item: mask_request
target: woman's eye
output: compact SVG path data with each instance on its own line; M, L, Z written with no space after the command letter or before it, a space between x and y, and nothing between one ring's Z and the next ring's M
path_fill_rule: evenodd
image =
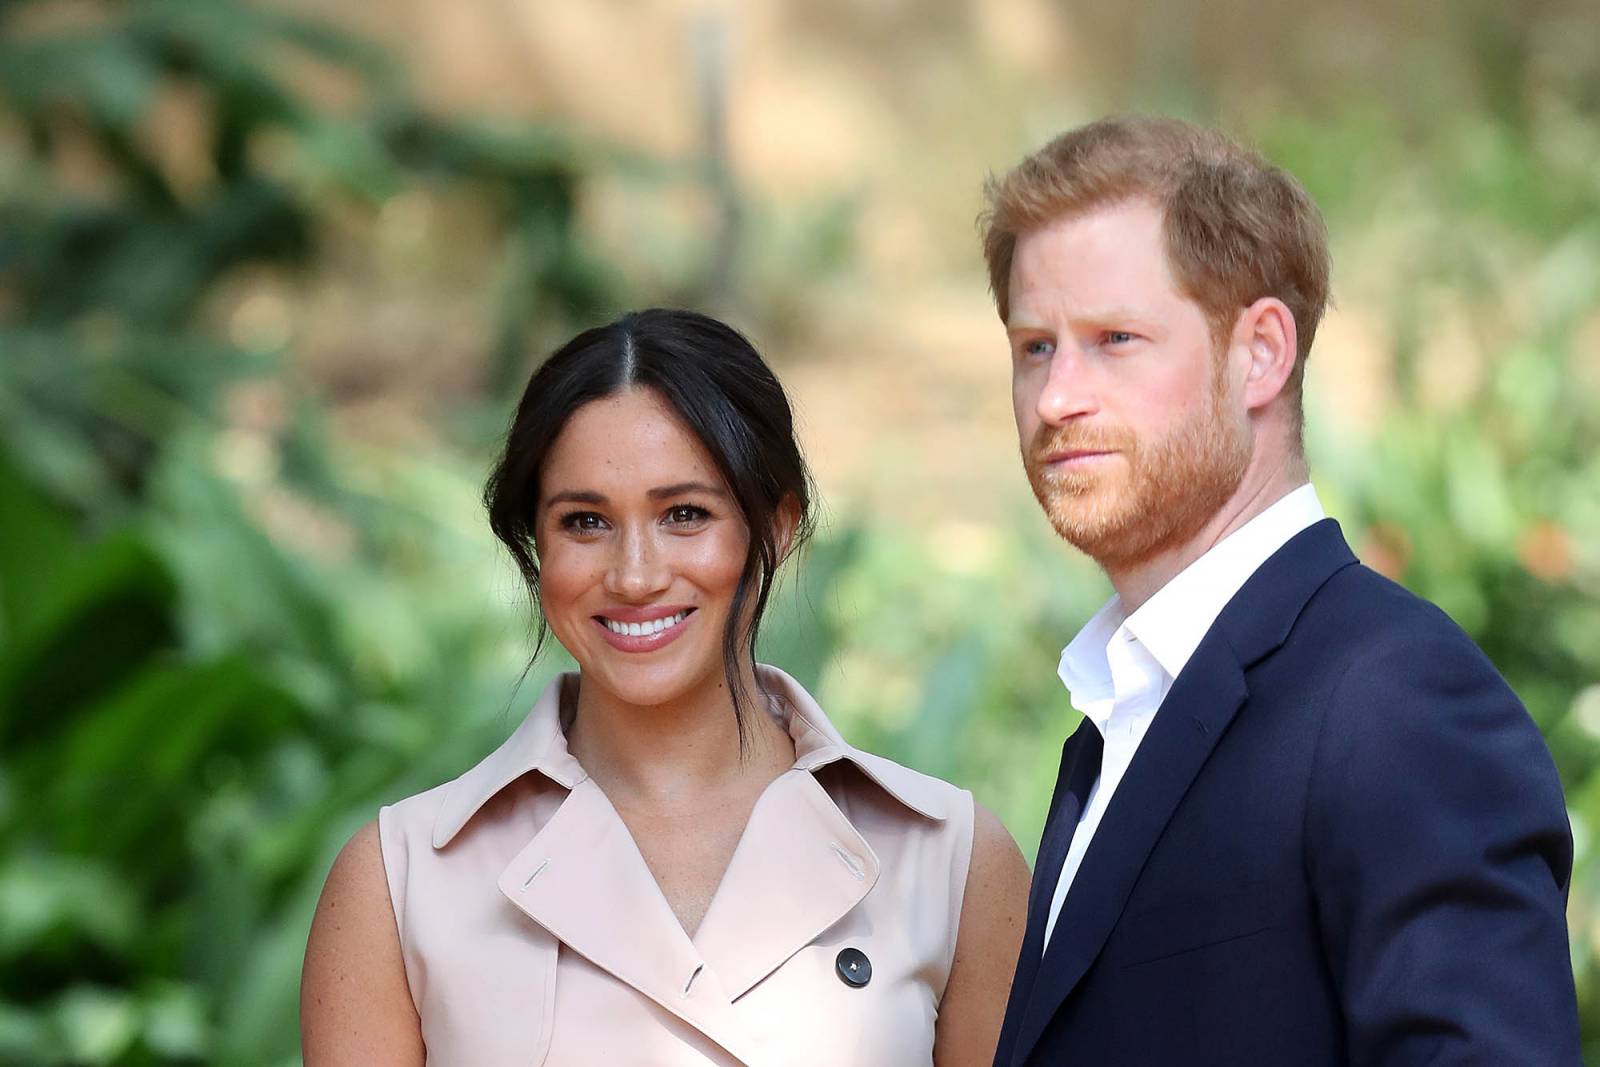
M709 513L703 508L691 505L678 505L669 509L666 514L667 521L675 526L691 525L701 522L709 517Z
M604 529L605 525L604 519L596 513L590 512L574 512L562 517L560 524L562 529L583 533L594 532Z

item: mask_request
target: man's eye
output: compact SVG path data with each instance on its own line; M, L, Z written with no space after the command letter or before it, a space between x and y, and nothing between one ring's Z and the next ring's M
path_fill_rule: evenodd
M1047 358L1055 351L1053 342L1043 339L1036 339L1026 342L1023 346L1023 354L1031 358Z
M1135 335L1130 332L1112 330L1105 333L1105 340L1107 344L1118 345L1130 343L1135 339Z

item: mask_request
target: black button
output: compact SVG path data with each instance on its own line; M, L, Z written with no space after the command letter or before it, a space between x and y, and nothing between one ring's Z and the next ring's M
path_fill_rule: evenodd
M845 948L840 951L836 959L836 970L842 981L851 986L858 988L864 986L870 981L872 970L870 959L857 948Z

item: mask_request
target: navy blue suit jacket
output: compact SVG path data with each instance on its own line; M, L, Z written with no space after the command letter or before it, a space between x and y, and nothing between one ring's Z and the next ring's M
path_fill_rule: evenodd
M1582 1063L1564 912L1573 851L1562 793L1549 752L1524 708L1480 650L1441 611L1359 564L1331 519L1304 530L1267 561L1228 604L1172 686L1094 835L1042 959L1024 948L999 1044L997 1066L1052 1065L1563 1065ZM1029 916L1030 939L1041 945L1049 892L1035 892ZM1081 732L1068 741L1068 767ZM1058 871L1041 871L1051 890Z

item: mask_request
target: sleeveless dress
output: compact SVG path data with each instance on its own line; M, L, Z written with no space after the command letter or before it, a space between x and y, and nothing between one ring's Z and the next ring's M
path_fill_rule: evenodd
M681 927L619 815L567 749L560 723L560 691L574 676L554 680L515 732L498 750L458 779L380 810L380 842L407 975L432 1067L745 1066L754 1067L910 1067L931 1064L934 1026L952 960L971 850L974 818L971 793L849 746L799 683L765 665L757 673L795 744L797 760L761 794L714 898L692 940Z

